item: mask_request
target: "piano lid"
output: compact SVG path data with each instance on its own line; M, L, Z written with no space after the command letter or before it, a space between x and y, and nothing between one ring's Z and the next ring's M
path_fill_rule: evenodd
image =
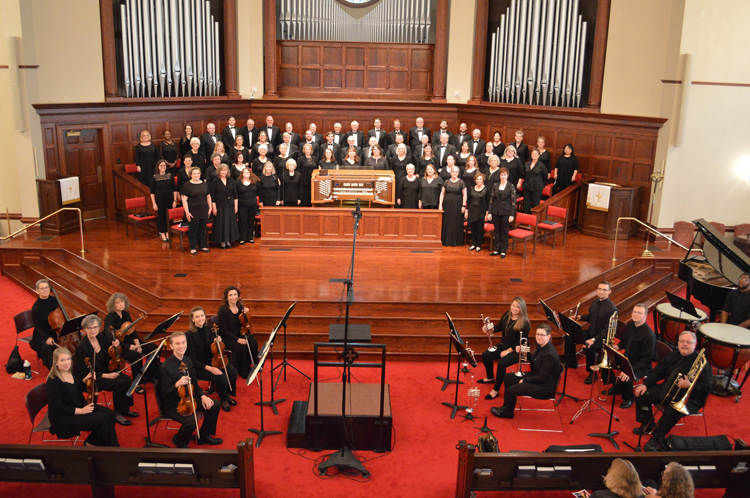
M733 284L737 285L740 275L744 273L750 273L750 259L736 247L730 243L708 222L703 219L698 219L693 221L700 232L704 235L705 241L703 248L704 256L711 266Z

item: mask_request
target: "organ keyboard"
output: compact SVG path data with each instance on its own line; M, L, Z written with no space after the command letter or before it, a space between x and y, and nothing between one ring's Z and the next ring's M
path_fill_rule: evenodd
M312 192L312 204L320 204L349 201L358 199L370 203L393 206L395 202L395 175L393 171L383 170L333 170L319 169L313 171L311 184Z

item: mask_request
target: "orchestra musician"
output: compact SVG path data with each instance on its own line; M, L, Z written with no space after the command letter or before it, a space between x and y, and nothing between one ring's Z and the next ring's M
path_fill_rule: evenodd
M597 299L592 302L588 314L576 317L578 321L588 322L590 325L588 329L588 336L584 344L584 350L586 358L586 371L590 373L585 380L585 384L592 384L594 377L594 373L591 368L596 362L597 353L601 352L603 347L603 340L607 334L609 320L611 316L617 309L613 302L609 298L611 291L611 284L607 281L600 281L596 290ZM577 368L577 362L575 358L575 346L569 337L566 341L566 351L568 368Z
M230 349L237 369L238 375L246 379L250 373L253 365L257 362L258 354L258 343L252 333L243 322L243 315L249 320L249 309L245 307L239 308L241 293L236 286L229 286L224 290L222 302L217 314L217 323L219 327L219 334L228 349Z
M744 273L738 278L738 288L729 292L725 301L721 314L721 322L739 326L750 329L750 274Z
M506 386L504 396L504 405L498 408L493 406L490 413L501 418L513 418L518 395L529 396L540 399L553 398L561 372L561 367L558 354L551 342L551 327L546 323L542 322L537 325L535 332L535 339L537 343L537 347L534 353L530 355L531 372L527 373L521 378L512 373L505 374L504 381ZM516 352L520 352L520 347L516 346Z
M221 408L227 412L231 410L230 406L234 406L238 403L231 396L235 394L237 371L232 364L223 365L219 368L212 366L213 353L211 349L212 342L221 343L221 336L215 336L207 319L205 311L202 307L193 307L190 316L191 325L187 333L187 349L186 354L191 360L196 372L198 380L205 380L213 382L221 403Z
M87 381L91 379L93 373L89 372L84 378L77 377L73 374L71 352L66 348L62 347L55 350L53 354L53 365L46 380L50 432L60 438L69 438L76 437L82 431L91 432L83 444L87 446L103 446L120 447L114 425L115 421L115 413L107 407L87 402L83 395Z
M39 297L32 306L32 316L34 327L30 346L41 360L45 367L51 369L53 365L53 354L57 346L57 337L49 322L49 315L59 307L57 299L50 296L51 288L48 280L41 279L36 282L36 291Z
M524 337L528 338L530 330L530 325L526 303L522 297L515 297L511 303L510 308L495 327L495 331L502 331L502 340L496 347L496 351L485 350L482 354L482 359L487 375L484 379L477 380L481 384L494 384L491 392L485 396L485 399L491 400L497 397L508 367L518 363L519 355L516 351L516 347L520 345L520 339ZM493 363L497 359L497 370L493 376ZM488 333L485 325L481 328L485 334Z
M194 398L200 401L196 409L205 412L200 430L199 445L220 445L224 440L215 437L219 409L212 399L206 396L198 384L196 370L191 359L186 353L188 346L188 342L185 332L177 331L170 335L170 343L174 354L166 359L159 372L159 384L164 414L182 425L172 440L176 448L186 448L197 426L193 415L181 415L177 410L180 399L178 388L192 383Z
M666 435L684 415L671 406L671 402L682 399L692 383L686 375L692 368L698 355L696 351L697 336L691 331L685 330L679 334L677 348L662 359L646 378L642 384L635 388L636 404L636 420L643 425L632 430L637 434L652 434L651 438L644 447L644 451L657 451L666 450ZM704 406L711 389L712 376L711 367L705 367L695 378L695 384L685 405L689 413L696 413ZM653 422L652 405L661 405L665 408L657 424ZM678 389L671 389L675 383ZM666 399L669 393L671 398Z
M83 320L81 326L82 330L85 334L76 348L74 356L74 370L77 376L83 378L93 367L98 391L112 391L113 407L116 413L115 422L125 426L131 425L131 421L124 417L139 417L138 413L131 411L130 407L134 404L132 397L127 396L127 392L132 383L130 378L121 372L108 372L108 365L110 358L108 352L110 346L116 347L121 344L116 340L110 341L106 334L100 334L102 322L100 318L95 315L88 315ZM90 365L85 364L87 358Z

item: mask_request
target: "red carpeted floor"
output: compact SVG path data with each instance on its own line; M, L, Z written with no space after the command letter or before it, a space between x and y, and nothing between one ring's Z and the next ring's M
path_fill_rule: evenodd
M451 421L449 408L440 404L444 401L453 402L455 390L452 385L444 392L435 377L446 373L445 363L390 362L387 366L386 377L391 393L395 444L392 452L383 455L367 452L358 453L372 476L367 482L342 476L320 478L314 468L315 460L326 454L285 449L285 435L293 400L307 399L309 381L290 369L286 382L280 382L275 397L288 399L279 405L279 416L274 416L269 408L264 412L266 430L281 430L283 435L267 437L255 452L256 489L259 497L307 496L312 497L452 497L455 491L458 440L476 441L478 430L472 421L463 421L461 414ZM498 439L501 451L522 450L542 451L551 444L601 444L605 451L615 451L608 441L586 436L591 432L606 432L609 416L603 411L586 412L571 426L570 420L582 404L564 400L559 407L562 423L555 414L544 413L522 417L523 426L562 426L564 433L518 432L518 419L500 420L489 415L490 407L500 405L500 400L486 402L483 398L491 386L480 386L482 393L476 411L480 424L484 416L489 416L488 424ZM34 375L31 381L15 380L5 373L0 375L0 387L6 396L0 416L0 444L27 444L31 425L23 402L25 393L44 379L46 371L41 375ZM234 448L237 441L252 435L247 428L259 428L258 387L241 385L237 399L240 404L229 413L220 413L218 435L224 439L223 448ZM750 427L742 421L750 414L747 400L735 405L734 399L711 396L705 411L709 434L722 434L750 440ZM12 316L31 307L34 297L5 278L0 276L0 308L3 318L0 322L0 351L6 360L16 339ZM0 497L34 497L54 494L56 498L90 496L90 489L84 486L38 485L0 483ZM142 414L130 427L116 426L122 446L141 447L145 431L143 397L137 395L134 410ZM205 496L206 490L127 487L118 490L118 495L145 498L153 495L190 497ZM636 426L634 411L616 409L615 413L620 419L612 428L621 432L616 438L622 449L629 451L621 442L637 443L631 429ZM568 393L588 399L590 389L583 384L584 369L569 371ZM673 431L677 434L704 435L703 422L695 416ZM358 382L378 382L378 375L370 369L353 369ZM159 423L154 438L156 442L170 444L172 432ZM467 383L459 388L459 404L467 404L466 391L471 380L471 374L461 377ZM523 492L523 496L570 497L570 492L540 493ZM321 378L334 382L340 375L336 369L321 370ZM238 497L237 491L210 490L211 497ZM22 357L36 364L33 352L22 342L20 349ZM311 376L312 361L293 361L294 365ZM695 496L720 497L721 491L701 491ZM484 377L482 365L473 371L476 379ZM42 444L39 435L34 435L31 443ZM268 377L263 392L269 397ZM151 397L149 405L153 416L155 408ZM481 497L499 493L479 493ZM504 495L522 496L521 492Z

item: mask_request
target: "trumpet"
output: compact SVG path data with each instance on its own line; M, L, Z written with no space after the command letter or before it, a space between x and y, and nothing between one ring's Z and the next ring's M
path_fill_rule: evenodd
M697 379L707 364L707 360L705 356L705 349L701 349L697 357L686 376L691 383L680 400L673 400L669 403L672 408L685 415L689 415L690 413L686 406L687 401L696 383ZM678 376L670 390L671 391L673 387L677 387L679 380ZM679 387L673 396L676 398L679 392ZM668 397L669 393L668 391L665 401Z
M468 339L465 343L465 349L468 354L469 354L473 361L473 364L476 365L476 361L475 356L473 351L469 346ZM462 364L462 367L465 373L468 372L469 363L465 360Z
M614 346L614 339L617 327L618 319L618 313L616 310L612 315L609 320L606 341L605 339L604 344L611 346L610 347ZM601 361L598 366L601 369L611 369L612 367L609 361L608 355L606 349L603 349L603 357Z
M523 377L524 374L522 370L522 362L527 361L527 357L531 347L528 346L528 338L521 337L519 344L520 350L519 358L518 371L514 374L518 377Z
M469 405L465 410L467 413L472 414L474 410L478 403L478 399L481 393L479 388L474 386L474 377L472 374L471 379L471 387L467 391L467 396L470 398Z
M497 347L493 345L491 338L494 336L494 324L491 322L489 317L485 317L482 313L481 316L484 324L483 327L483 331L487 334L489 343L488 351L493 352L497 350Z

